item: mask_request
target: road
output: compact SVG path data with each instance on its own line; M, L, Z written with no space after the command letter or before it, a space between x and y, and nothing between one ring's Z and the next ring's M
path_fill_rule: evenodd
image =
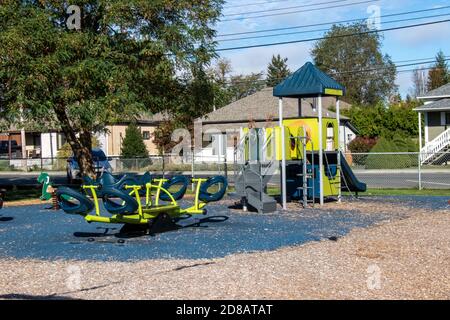
M417 171L412 170L382 171L384 170L368 171L362 171L356 170L355 175L363 182L367 183L368 188L417 188L419 179ZM0 188L9 188L13 186L26 186L31 187L39 185L36 180L38 173L26 173L18 172L10 173L0 172ZM423 187L431 189L450 189L450 168L447 170L427 170L422 172L422 181ZM64 172L50 172L51 178L55 186L67 184L66 176ZM201 173L196 173L196 176L205 177L216 175L218 173L212 172L203 172ZM270 182L274 184L279 184L279 176L275 175ZM233 173L229 172L229 182L233 184ZM184 175L190 176L191 172L183 172ZM171 173L166 174L171 176Z

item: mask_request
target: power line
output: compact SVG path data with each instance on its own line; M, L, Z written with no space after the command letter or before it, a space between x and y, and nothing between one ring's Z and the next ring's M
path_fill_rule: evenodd
M352 70L337 72L333 72L332 71L333 75L348 74L352 74L369 73L377 71L385 70L390 68L393 66L386 66L388 67L373 68L356 70ZM266 79L254 80L248 80L232 81L231 79L227 79L225 83L228 84L252 83L266 82ZM432 60L428 61L425 61L417 63L411 63L400 65L393 65L397 68L412 66L418 66L418 65L434 63L436 60ZM415 69L396 70L397 75L399 73L410 72L414 71L418 68L413 68ZM429 59L434 59L432 58L423 58L419 59L404 60L403 62L414 61ZM425 67L419 68L422 70L430 70L436 67L433 66L429 67ZM445 61L450 61L450 56L446 56ZM283 80L286 78L277 78L273 80ZM397 61L398 64L402 61Z
M323 10L327 10L337 8L352 6L381 1L379 0L366 0L360 2L330 6L323 7L304 10L290 11L291 12L280 13L268 14L256 16L246 17L234 18L230 19L220 20L220 22L239 21L237 20L253 19L269 17L299 13L318 11Z
M232 41L236 41L253 39L268 38L276 36L278 36L276 37L283 36L301 34L330 31L332 29L326 28L328 29L319 29L304 31L281 33L268 35L254 36L246 37L234 38L218 40L220 43ZM445 13L447 14L442 14L429 16L417 17L415 18L401 19L383 22L383 24L388 24L402 22L420 20L426 19L433 18L448 16L450 15L450 13Z
M376 68L361 70L352 70L346 71L336 72L332 73L338 75L345 74L352 74L364 72L371 72L385 70L390 68L393 66L388 66L380 68ZM431 60L433 61L426 61L418 63L411 63L400 65L395 65L396 68L400 68L404 67L415 66L423 64L429 64L435 62L435 60ZM444 60L449 62L450 58L448 58ZM399 70L399 72L403 71L405 70ZM434 67L430 67L431 70Z
M222 7L224 8L224 9L242 7L259 5L263 5L275 3L286 2L293 1L297 1L295 0L276 0L272 1L268 1L249 3L237 5L231 5Z
M229 36L249 34L262 33L268 32L281 31L311 27L321 26L326 25L340 24L354 22L363 21L367 20L367 16L363 18L353 19L336 21L323 23L318 23L306 25L293 26L289 27L276 28L270 29L260 30L241 32L222 34L217 35L217 37L224 37ZM444 7L424 9L412 11L398 13L385 15L381 15L380 18L384 18L398 16L413 14L418 13L423 13L433 11L446 9L450 8L450 6L444 6Z
M266 10L253 11L242 13L238 13L226 14L222 17L237 16L249 15L253 14L269 12L286 10L304 8L311 7L328 4L338 3L347 2L351 0L334 0L332 1L322 2L318 3L314 3L306 4L295 6L281 8L265 9Z
M224 48L220 48L216 49L216 52L220 52L227 51L247 49L253 48L274 46L279 45L284 45L289 44L309 42L322 40L326 39L337 38L342 38L354 36L358 36L368 34L390 31L406 29L424 26L450 22L450 18L445 20L435 21L425 23L409 25L389 28L377 30L372 30L368 31L335 36L321 37L305 39L294 40L281 42L277 42L262 44L243 46Z

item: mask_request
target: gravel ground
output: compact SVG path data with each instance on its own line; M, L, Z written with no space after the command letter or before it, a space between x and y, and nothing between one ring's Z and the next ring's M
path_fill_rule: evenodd
M374 199L342 203L329 203L323 210L330 213L349 210L368 216L383 215L382 219L370 228L357 228L335 241L324 240L267 251L234 254L210 259L145 259L133 262L113 261L20 259L7 257L0 258L0 298L8 299L15 298L31 299L37 298L72 299L450 299L450 252L448 231L450 227L449 207L442 197L419 202L416 198L405 198L400 201L394 198Z

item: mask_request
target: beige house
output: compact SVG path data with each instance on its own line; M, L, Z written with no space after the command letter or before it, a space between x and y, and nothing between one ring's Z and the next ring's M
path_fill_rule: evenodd
M138 120L137 124L140 129L143 136L144 142L150 155L158 155L158 150L156 144L153 142L154 138L154 133L159 124L168 117L162 114L163 113L159 113L152 116L146 117L142 117ZM107 126L108 134L101 138L105 141L105 147L108 156L121 156L121 148L126 129L129 123L125 122L123 123L118 123L113 125Z

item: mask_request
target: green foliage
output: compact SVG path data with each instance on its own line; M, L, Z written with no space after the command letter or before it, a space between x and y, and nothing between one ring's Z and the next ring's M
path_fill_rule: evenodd
M248 75L240 75L231 77L231 82L229 90L234 101L238 100L255 93L261 90L266 86L263 80L263 73L252 73Z
M345 86L347 91L346 99L353 104L368 105L375 105L377 102L386 100L396 93L397 87L395 83L396 75L396 68L389 55L383 55L381 49L382 45L381 41L382 39L380 33L367 33L369 30L365 22L348 25L334 25L326 35L324 39L317 42L311 52L316 65L325 72L331 75L339 82ZM360 70L374 70L369 72L352 72ZM359 34L354 36L348 36L348 34Z
M278 54L277 56L273 55L271 61L268 66L266 84L270 87L274 87L284 80L287 76L288 77L291 73L286 63L288 59L287 58L283 58Z
M140 129L134 122L130 123L125 132L125 136L122 142L121 151L121 156L128 159L135 158L148 158L149 155Z
M427 87L429 91L436 89L450 82L450 73L446 58L444 54L441 49L436 56L436 63L430 71L428 80Z
M410 138L406 138L398 135L392 139L388 139L384 137L380 138L377 143L372 149L366 161L366 169L405 169L417 165L417 155L413 154L378 154L381 153L392 153L413 152L417 152L417 146Z
M399 104L392 104L387 107L380 103L371 108L357 106L353 106L348 110L343 110L342 113L350 118L351 123L357 128L358 128L360 136L374 138L384 136L382 137L393 138L396 134L401 136L414 137L418 137L418 127L417 112L412 109L416 108L419 104L416 100L411 100L398 103Z
M170 153L174 146L176 146L180 141L172 141L172 134L176 129L180 127L179 123L172 119L173 120L162 121L154 133L154 138L153 143L157 144L159 154L162 155L165 153Z
M82 10L81 30L68 30L66 26L68 1L56 0L52 1L4 1L0 7L0 88L2 92L2 105L0 117L12 123L35 123L43 129L60 128L64 133L77 159L83 174L93 174L90 155L92 132L103 131L107 124L134 118L142 111L158 112L162 110L170 110L177 114L200 114L212 107L211 94L198 89L210 85L201 72L215 55L214 31L212 27L220 15L223 0L166 0L154 1L132 0L96 0L74 1Z
M57 158L65 159L71 157L73 153L72 149L69 143L65 142L57 152ZM100 143L98 139L94 136L92 139L92 148L95 148L100 147Z

